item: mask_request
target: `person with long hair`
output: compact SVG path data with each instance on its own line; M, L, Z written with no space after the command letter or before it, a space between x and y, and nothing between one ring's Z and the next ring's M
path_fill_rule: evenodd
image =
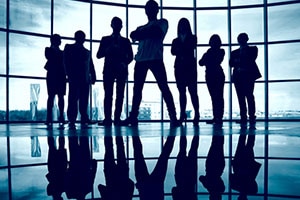
M197 43L197 37L192 34L191 27L189 21L185 18L181 18L178 23L177 36L172 42L171 51L172 55L176 56L174 65L175 71L175 76L177 87L179 91L180 109L180 119L179 117L180 122L185 121L187 117L186 112L187 96L186 98L186 88L188 88L193 106L194 110L194 114L193 125L198 126L200 116L199 111L199 101L197 89L197 65L195 55L195 51Z

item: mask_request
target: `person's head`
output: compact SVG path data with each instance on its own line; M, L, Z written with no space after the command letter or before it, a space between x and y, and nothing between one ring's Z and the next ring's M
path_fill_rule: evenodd
M159 12L159 7L157 2L153 0L149 0L146 4L145 7L145 11L148 18L148 20L155 20L157 18L158 10Z
M79 30L75 32L75 40L77 44L83 44L85 40L85 33L83 31Z
M237 38L238 42L240 45L241 46L246 46L249 39L247 34L245 33L240 33Z
M111 21L111 26L113 30L114 33L120 33L120 32L122 28L122 20L118 17L113 17Z
M53 34L50 38L51 45L55 46L59 46L61 43L61 38L59 34Z
M177 32L178 35L183 34L191 35L192 33L190 23L187 18L181 18L178 23Z
M209 43L210 47L215 48L220 48L222 44L220 36L216 34L213 34L210 38Z

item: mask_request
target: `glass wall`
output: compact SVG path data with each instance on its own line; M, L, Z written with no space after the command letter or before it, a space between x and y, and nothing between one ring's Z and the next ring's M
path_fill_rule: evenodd
M144 8L146 0L91 1L87 2L72 0L41 0L38 4L32 0L3 0L0 4L0 106L0 120L5 122L16 121L44 121L47 97L47 92L45 79L46 73L44 67L46 60L44 56L44 48L50 45L49 36L58 32L63 38L61 49L68 43L73 43L74 31L83 30L86 34L85 48L91 50L96 69L97 81L90 94L91 104L89 113L92 120L103 120L103 86L102 81L103 59L97 59L96 54L102 37L111 34L110 20L116 15L123 20L123 28L121 33L125 38L138 26L148 23ZM258 118L262 120L267 119L300 119L299 97L298 93L300 84L300 75L298 71L300 51L300 29L298 22L300 5L299 1L272 0L230 1L211 1L207 0L201 1L191 0L187 1L161 0L157 1L160 6L159 16L167 19L169 23L169 29L164 41L164 59L170 88L173 95L176 107L179 114L179 94L175 83L174 68L175 57L170 54L170 46L172 41L177 35L177 25L180 18L184 17L190 20L192 28L198 39L197 60L207 51L209 38L213 34L219 34L226 54L222 65L226 78L226 83L224 92L225 102L225 119L239 119L239 110L235 90L231 82L231 71L228 65L230 51L238 48L236 39L239 33L248 32L250 44L258 46L259 52L257 62L263 77L257 80L255 91ZM144 120L168 120L168 114L153 75L149 72L147 76L139 119ZM205 68L198 66L198 85L201 121L212 117L211 100L205 82ZM129 66L129 73L122 118L126 117L131 106L134 66L134 60ZM36 99L37 116L33 119L31 115L32 91L38 92ZM187 107L191 120L193 117L193 109L189 99ZM134 53L137 53L137 44L132 44Z

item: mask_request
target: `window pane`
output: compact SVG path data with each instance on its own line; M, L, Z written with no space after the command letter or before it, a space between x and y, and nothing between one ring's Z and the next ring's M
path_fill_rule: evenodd
M44 80L23 79L17 78L11 78L9 83L10 115L10 120L15 121L24 120L28 121L33 120L45 120L46 118L47 91L46 85L46 81ZM20 88L17 91L16 88Z
M181 7L193 7L194 1L195 0L183 0L185 1L179 0L163 0L162 2L163 6Z
M295 4L283 5L277 6L273 6L268 8L268 17L269 23L268 21L269 28L268 32L269 36L269 41L284 40L299 39L300 37L299 32L300 34L299 19L300 13L299 11L300 7L300 3ZM297 33L299 34L294 34Z
M126 0L112 0L114 1L110 0L93 0L96 1L106 2L113 3L120 3L125 4L126 2Z
M286 82L282 82L280 83L270 83L269 86L269 111L270 109L269 117L275 119L280 118L285 119L283 118L294 119L294 118L299 119L300 117L300 106L299 101L300 97L300 93L294 91L300 91L300 83L298 82L292 82L284 83Z
M0 78L0 86L1 84L0 91L0 121L5 121L6 119L6 79L1 77Z
M98 4L94 4L93 7L93 36L92 34L94 40L95 39L99 40L104 36L109 35L112 33L111 22L112 18L116 16L120 18L121 19L123 23L123 27L121 31L121 35L126 38L126 29L127 31L126 22L126 7L110 6Z
M232 41L233 43L237 43L237 37L240 33L245 32L247 33L249 37L251 42L262 42L264 37L263 36L263 8L249 8L245 9L233 9L232 12Z
M128 4L131 5L143 5L144 6L147 2L149 0L128 0ZM160 7L160 0L155 0L159 5Z
M0 27L6 28L6 22L7 24L6 17L6 8L7 10L6 5L6 0L4 0L0 2Z
M231 0L231 6L244 5L249 5L258 4L262 4L264 0L246 0L248 1L240 0Z
M0 74L6 74L6 33L4 32L0 32Z
M10 72L9 70L10 75L15 74L13 75L17 75L36 76L45 77L46 71L44 68L45 62L46 64L46 59L44 55L44 50L46 46L49 46L49 38L43 38L34 36L30 36L17 34L10 34L10 45L9 49L10 57Z
M128 11L128 26L129 34L133 31L139 26L145 25L148 21L147 16L146 16L144 8L129 8Z
M9 192L8 179L9 181L8 176L8 170L6 169L0 169L0 192L1 190L0 197L2 199L9 199Z
M298 43L290 43L286 44L275 44L269 45L269 79L272 80L294 79L299 79L300 77L300 73L294 73L299 70L300 62L299 58L300 56L300 44Z
M50 30L51 26L50 27L51 11L51 1L47 0L39 0L38 4L35 0L21 0L23 1L15 0L11 0L9 1L10 5L10 14L9 25L11 29L13 29L31 32L40 33L50 34Z
M210 7L223 6L227 6L227 1L221 0L202 0L200 1L196 1L197 8L198 7Z
M217 10L213 11L207 10L200 10L202 11L197 11L197 29L198 43L201 44L207 44L211 35L215 34L219 34L223 43L224 44L228 43L228 29L227 14L227 10Z
M89 39L90 37L90 4L88 3L74 1L66 0L55 0L54 3L54 33L57 33L63 36L74 37L74 33L78 30L82 30L86 34L86 38Z

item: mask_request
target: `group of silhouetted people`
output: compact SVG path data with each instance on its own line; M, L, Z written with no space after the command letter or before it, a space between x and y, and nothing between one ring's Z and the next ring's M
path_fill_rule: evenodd
M167 76L163 58L163 41L168 29L168 22L165 18L158 19L159 5L153 0L149 0L144 7L148 20L146 24L138 27L129 35L133 42L138 42L138 51L134 58L130 40L121 36L122 22L120 18L114 17L111 22L112 34L102 38L97 54L97 59L104 58L103 80L104 92L104 120L99 125L109 126L113 124L117 126L136 126L138 122L139 109L142 98L142 94L148 70L152 71L168 110L171 126L176 127L181 125L187 118L186 109L187 101L186 88L189 92L194 110L194 117L193 122L194 126L198 126L200 116L199 111L199 102L197 85L197 63L195 55L195 50L197 46L197 36L192 33L189 21L185 18L181 18L178 23L177 36L172 42L171 53L176 57L174 63L176 83L179 92L180 114L178 119L172 94L168 85ZM58 95L60 115L59 122L64 123L63 111L64 107L63 97L66 92L66 84L67 78L69 83L69 93L67 114L70 128L74 128L79 106L82 126L90 123L87 112L88 100L90 85L95 83L96 79L95 71L90 51L82 47L86 36L82 31L76 31L75 36L75 44L66 44L64 51L59 50L60 36L56 34L51 37L51 47L47 47L45 53L48 60L46 65L47 75L48 100L47 107L47 124L52 124L52 111L54 96ZM236 89L240 110L240 123L245 124L248 120L248 115L250 123L255 124L255 111L254 88L255 80L261 77L260 73L255 61L258 54L257 46L249 46L247 42L249 38L246 33L242 33L237 37L240 48L231 52L229 64L233 69L232 79ZM222 43L219 35L213 34L209 41L210 47L200 60L198 64L207 68L205 76L208 89L212 101L213 119L207 123L222 124L224 111L224 97L223 97L225 77L221 64L224 58L225 52L221 47ZM120 120L123 107L124 91L128 75L128 66L135 58L133 95L131 111L125 120ZM113 90L116 81L116 95L114 115L112 120Z

